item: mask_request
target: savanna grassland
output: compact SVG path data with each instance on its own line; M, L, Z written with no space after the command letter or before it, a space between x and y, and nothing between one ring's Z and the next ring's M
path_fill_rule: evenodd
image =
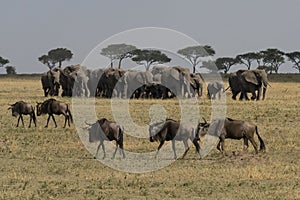
M263 101L231 101L230 91L227 95L227 117L252 121L258 125L259 131L266 144L266 153L255 154L251 144L246 152L242 151L243 141L226 140L226 148L228 155L224 157L215 149L203 159L199 160L192 145L185 159L180 159L169 166L157 171L138 174L127 173L114 170L93 159L93 155L88 152L82 143L73 125L69 128L63 128L63 116L56 117L59 128L55 128L51 120L48 128L44 128L46 121L46 116L38 117L38 127L28 128L29 116L24 117L25 127L15 128L17 119L11 116L11 111L7 110L9 105L19 100L23 100L33 104L44 99L39 76L32 76L0 77L0 199L190 199L300 199L300 137L299 133L300 111L300 75L283 75L270 77L270 87L267 92L267 99ZM130 104L130 113L135 122L139 124L149 124L148 108L153 104L162 104L167 111L167 116L177 119L181 118L177 100L132 100ZM124 142L125 149L138 152L154 151L157 147L158 143L150 143L148 139L136 139L125 135ZM110 100L102 99L96 99L96 110L99 117L106 117L112 119ZM206 119L210 119L211 103L205 96L198 100L200 112ZM60 100L71 103L71 99L58 97Z

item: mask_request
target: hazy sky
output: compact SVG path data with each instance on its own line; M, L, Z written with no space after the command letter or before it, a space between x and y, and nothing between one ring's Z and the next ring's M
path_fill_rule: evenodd
M215 58L222 56L235 56L243 52L263 50L272 47L278 48L285 52L300 51L300 26L299 22L300 16L300 1L294 0L257 0L247 1L237 0L215 1L211 0L203 1L154 1L130 0L126 1L60 0L43 1L39 0L0 0L1 4L0 21L1 26L0 33L0 55L10 60L10 65L16 66L18 73L39 73L49 69L36 59L51 49L59 47L66 47L74 52L74 58L68 63L64 63L64 65L81 63L91 50L101 42L114 34L130 29L144 27L159 27L173 29L183 33L193 38L201 44L211 45L216 51ZM290 67L290 62L280 68L279 72L297 72ZM4 73L5 69L0 69L0 73Z

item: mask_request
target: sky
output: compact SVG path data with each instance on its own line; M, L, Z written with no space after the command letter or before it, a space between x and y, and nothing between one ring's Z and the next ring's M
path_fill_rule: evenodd
M74 54L73 60L63 63L64 65L81 64L95 47L116 34L143 27L157 27L173 30L184 34L193 39L202 45L211 45L216 51L214 58L226 56L233 57L244 52L264 50L268 48L277 48L285 52L300 51L299 35L300 31L299 16L300 1L294 0L251 0L228 0L224 1L210 0L191 0L187 1L177 0L167 0L163 1L155 0L148 1L134 0L115 1L77 0L0 0L1 5L0 20L1 27L0 32L0 56L9 59L9 65L15 66L18 73L41 73L49 69L38 61L38 57L54 48L63 47L70 49ZM291 62L287 61L285 65L280 67L279 72L298 72L291 68ZM148 33L140 40L155 41ZM107 58L101 56L99 51L98 57L105 62L110 62ZM180 45L175 36L173 42ZM5 73L5 69L1 68L0 73ZM164 42L164 37L159 39Z

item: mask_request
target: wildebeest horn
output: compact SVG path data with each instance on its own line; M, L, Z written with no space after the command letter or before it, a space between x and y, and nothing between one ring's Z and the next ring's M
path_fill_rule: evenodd
M94 124L91 124L86 121L85 120L85 124L88 124L86 125L92 126Z

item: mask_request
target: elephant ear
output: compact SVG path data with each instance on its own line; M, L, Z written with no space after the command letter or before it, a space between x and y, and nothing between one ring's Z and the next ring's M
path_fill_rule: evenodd
M246 71L242 73L242 75L245 79L246 81L256 85L257 85L261 84L259 83L255 74L253 71Z
M170 71L166 71L165 73L170 73L171 77L172 77L178 81L180 80L179 72L175 69L171 68L170 67Z

